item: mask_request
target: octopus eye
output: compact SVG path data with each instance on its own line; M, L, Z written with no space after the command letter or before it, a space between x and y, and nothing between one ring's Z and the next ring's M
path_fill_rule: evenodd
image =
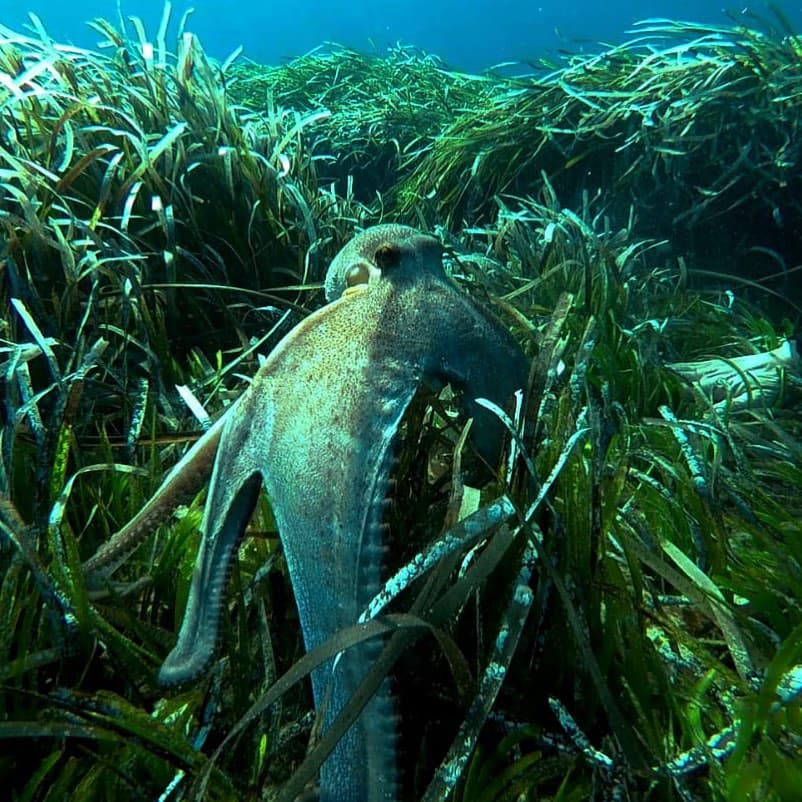
M379 269L383 271L397 267L401 261L401 250L398 245L388 242L379 246L376 251L374 257L375 263Z
M366 284L369 282L370 269L368 265L363 262L349 268L345 275L346 286L349 287Z

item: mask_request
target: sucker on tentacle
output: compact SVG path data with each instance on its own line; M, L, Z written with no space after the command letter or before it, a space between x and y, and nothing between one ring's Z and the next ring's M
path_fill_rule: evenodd
M439 241L402 225L375 226L354 238L333 261L326 279L327 298L338 298L301 322L275 348L235 407L219 423L219 440L201 530L202 538L184 618L176 645L160 669L159 680L166 685L190 681L206 668L214 653L225 578L262 486L267 493L283 544L307 650L320 644L357 619L381 580L377 556L382 548L382 513L396 433L409 403L422 384L436 389L450 382L462 391L467 412L475 418L471 437L484 459L495 465L502 440L501 422L474 401L479 396L503 406L514 392L526 385L528 362L507 330L455 287L443 273ZM321 772L321 798L330 802L371 802L395 799L395 728L386 681L325 762ZM313 671L312 680L316 709L327 699L323 727L328 727L364 677L382 644L374 640L346 650L335 665L332 660ZM203 447L213 449L211 437Z

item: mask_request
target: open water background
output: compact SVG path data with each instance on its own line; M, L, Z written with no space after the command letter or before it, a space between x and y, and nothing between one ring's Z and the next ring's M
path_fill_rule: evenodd
M230 0L198 0L189 3L173 2L173 28L187 8L195 8L187 28L199 36L206 51L221 60L241 44L247 57L266 64L275 64L308 51L326 41L335 41L363 51L383 51L395 42L414 45L444 58L454 68L475 72L504 61L525 61L564 52L598 51L597 42L621 42L633 37L627 33L634 21L651 17L665 17L717 24L728 24L727 10L734 18L747 20L750 12L767 17L772 16L764 3L729 5L718 0L579 0L567 1L507 0L355 0L327 3L317 0L260 0L256 2L234 2ZM22 31L30 11L39 16L54 39L92 48L100 38L84 23L97 16L118 20L118 4L112 0L21 0L0 0L0 24ZM162 14L163 0L121 0L119 11L124 16L140 16L154 37ZM802 2L782 3L783 10L798 31L802 31Z

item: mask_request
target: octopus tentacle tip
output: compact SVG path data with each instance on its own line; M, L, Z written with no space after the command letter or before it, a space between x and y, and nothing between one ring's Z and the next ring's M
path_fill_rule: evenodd
M166 688L175 688L190 682L196 674L180 667L169 666L166 662L160 668L157 674L157 683L159 687Z
M179 637L178 641L164 661L157 674L157 680L160 687L170 688L185 685L197 679L208 669L212 662L215 651L215 643L209 643L205 638L193 638L188 642Z
M157 679L159 686L166 688L171 688L187 684L197 678L204 670L210 661L206 660L202 665L191 658L188 660L172 659L172 652L162 665L158 672Z

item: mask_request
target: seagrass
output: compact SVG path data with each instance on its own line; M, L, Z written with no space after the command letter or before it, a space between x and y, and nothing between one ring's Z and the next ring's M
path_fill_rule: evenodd
M797 135L801 44L780 18L724 27L650 20L628 44L518 77L461 75L429 55L401 47L384 58L331 47L278 67L214 63L168 8L152 40L141 23L93 23L105 46L92 52L56 44L36 18L26 35L0 28L0 404L0 776L12 799L203 798L215 800L273 798L297 787L313 724L305 675L332 654L385 625L397 628L372 681L395 676L401 708L403 783L411 798L472 800L631 798L636 799L784 799L802 783L798 758L802 609L802 424L799 377L788 371L773 405L722 406L687 384L669 365L771 351L800 329L799 308L770 294L799 278L799 253L787 232L799 223ZM398 446L386 596L375 600L378 619L303 658L293 602L268 501L261 499L234 570L220 656L208 678L176 694L157 689L154 675L174 641L194 561L202 498L193 499L125 561L107 587L88 586L79 566L141 507L202 427L181 399L192 396L211 418L224 411L284 331L323 302L320 282L326 264L358 227L387 219L439 231L455 279L501 315L533 361L529 392L510 428L517 456L481 494L463 486L461 427L447 391L414 403ZM708 233L718 223L742 234L713 254ZM304 773L323 759L311 748Z

